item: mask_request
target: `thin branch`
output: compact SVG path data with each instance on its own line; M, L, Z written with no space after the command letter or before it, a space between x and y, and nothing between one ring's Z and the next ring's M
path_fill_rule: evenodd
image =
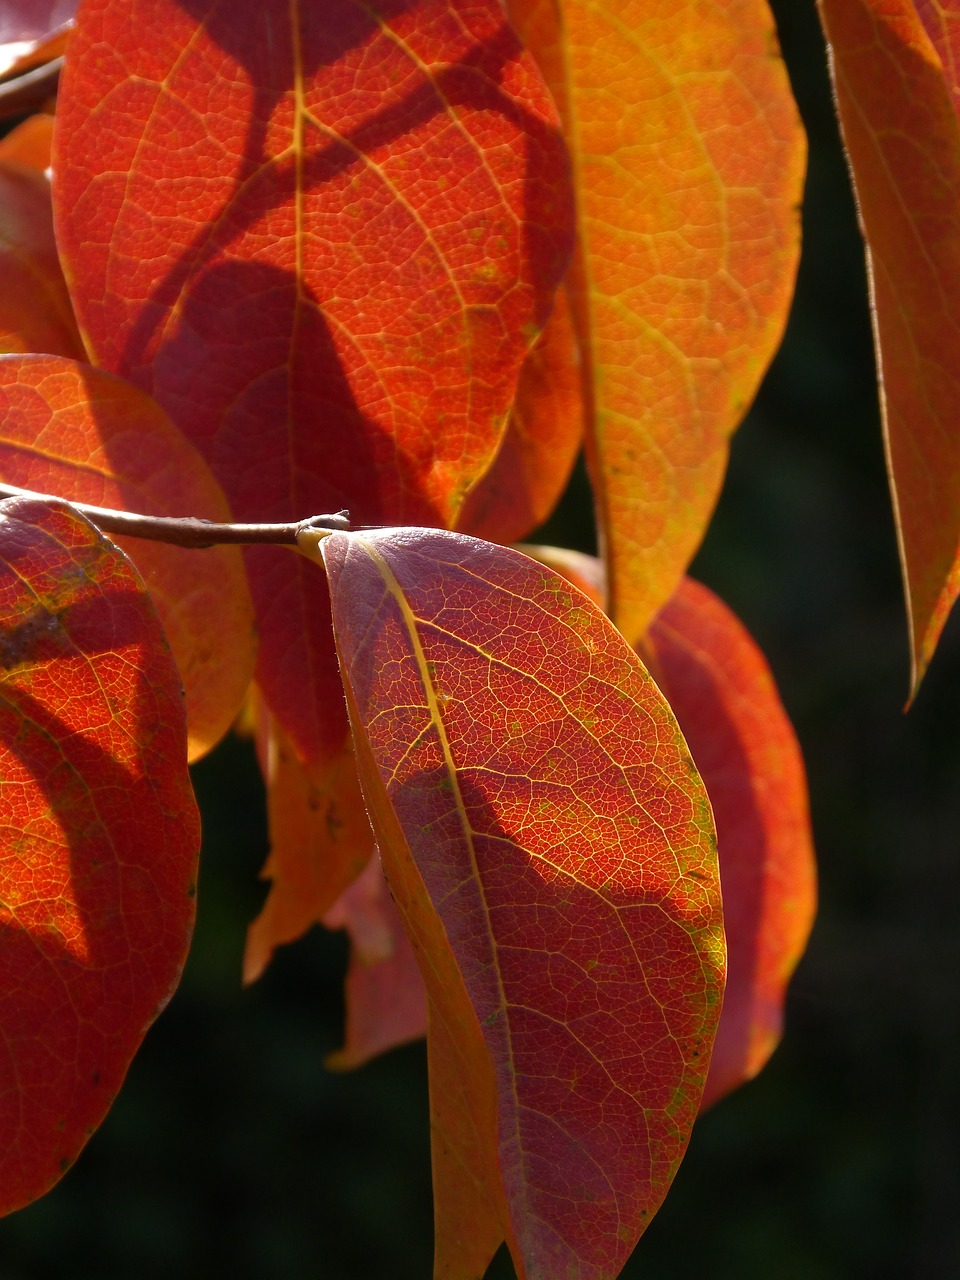
M296 522L280 523L216 523L192 517L164 517L150 516L78 503L70 504L103 532L164 542L188 548L201 549L224 544L260 544L297 546L297 535L309 529L333 531L350 529L349 513L345 510L331 515L320 515ZM22 497L47 501L68 501L61 498L0 483L0 498Z

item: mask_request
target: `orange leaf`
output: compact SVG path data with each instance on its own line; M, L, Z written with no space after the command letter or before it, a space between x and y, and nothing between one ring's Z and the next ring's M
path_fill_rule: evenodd
M885 439L898 531L911 637L911 696L915 694L960 588L960 436L955 425L960 383L960 133L956 61L946 22L957 17L955 3L914 5L911 0L821 0L821 16L831 48L831 62L841 126L852 169L867 252L878 357Z
M200 456L151 399L127 383L89 366L55 356L11 356L0 358L0 474L6 483L100 506L123 508L149 515L188 514L215 520L230 519L227 503ZM142 539L117 538L139 568L158 609L186 689L191 760L200 756L221 738L237 715L251 677L255 649L252 610L240 553L235 547L217 547L200 552Z
M616 1274L665 1193L685 1146L699 1102L719 1006L723 963L717 873L709 804L669 710L633 652L593 604L559 577L518 553L449 532L390 529L320 539L363 784L392 890L411 936L428 991L438 1277L479 1275L502 1237L507 1239L519 1277L575 1275L593 1280Z
M326 1065L333 1069L354 1068L389 1049L426 1034L426 1001L424 987L412 948L384 878L379 856L376 851L361 874L344 892L323 920L328 929L345 928L351 936L351 953L345 987L346 1011L346 1035L343 1049L327 1057Z
M509 424L492 467L468 495L456 525L462 532L502 543L514 542L526 536L550 515L568 483L583 437L583 408L579 356L566 290L560 288L555 309L539 341L524 363Z
M43 175L19 164L0 161L0 353L39 351L83 359L83 348L64 283L54 240L49 182Z
M0 504L0 921L3 935L0 993L0 1213L10 1212L44 1193L67 1169L110 1106L139 1042L176 987L192 929L199 824L188 776L181 686L155 613L128 559L78 515L60 506L14 498Z
M687 577L654 622L642 650L676 714L711 799L716 823L728 950L728 969L724 1003L702 1106L707 1107L762 1069L781 1037L787 983L805 947L815 914L816 872L809 817L805 773L798 743L762 653L735 615L707 588Z
M505 22L500 0L324 0L239 0L227 9L212 0L88 0L81 11L60 89L54 172L61 247L83 327L99 361L150 391L204 453L239 519L289 519L349 507L355 521L453 522L468 488L487 469L503 434L523 360L548 317L572 244L568 160L550 97L535 66ZM260 686L305 760L338 751L345 729L326 601L296 558L251 554L248 563L261 632Z
M258 752L267 789L270 853L261 875L273 882L261 912L248 929L243 965L244 983L254 982L265 970L276 947L302 936L311 925L320 921L369 862L373 851L373 836L360 791L352 746L349 737L334 756L308 764L301 762L284 730L259 698L257 708Z
M785 327L799 251L798 211L805 152L801 131L766 0L683 1L654 7L645 0L509 0L508 9L555 93L573 155L580 243L570 282L587 383L587 446L609 574L612 615L628 639L636 641L674 589L701 538L723 479L729 438L749 405Z
M53 115L36 114L21 122L0 141L0 163L14 162L44 173L50 167L53 126ZM45 219L52 229L51 215L48 211Z

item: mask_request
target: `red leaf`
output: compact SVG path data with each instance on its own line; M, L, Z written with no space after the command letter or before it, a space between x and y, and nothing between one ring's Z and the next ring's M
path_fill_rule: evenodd
M357 1067L377 1055L425 1034L427 1017L425 990L413 950L383 875L379 854L375 852L363 873L346 889L323 921L329 929L344 928L350 933L351 953L345 988L346 1010L346 1035L343 1049L328 1056L325 1064L333 1070Z
M804 768L799 746L761 651L734 614L705 587L687 577L657 618L639 650L669 701L692 752L711 801L716 822L729 962L724 1002L702 1107L709 1105L759 1072L780 1040L787 983L805 947L815 913L816 877ZM604 595L603 566L597 558L551 547L525 548L599 602Z
M807 942L815 913L816 871L809 817L805 773L798 743L762 653L735 615L707 588L688 578L655 620L642 651L677 716L711 800L716 822L728 950L728 969L724 1003L702 1106L706 1107L758 1073L780 1041L787 984Z
M0 503L0 924L3 934L0 970L0 1212L10 1212L44 1193L70 1165L113 1101L142 1036L176 987L192 928L199 823L187 772L182 689L155 613L126 557L68 508L17 499Z
M821 0L820 11L832 53L831 62L842 131L851 164L867 251L880 375L881 405L908 607L911 642L911 696L915 693L960 589L960 435L956 428L956 409L960 388L960 139L954 29L958 12L955 0L939 5L899 0Z
M92 367L51 355L0 358L0 473L6 483L108 508L123 508L149 515L188 514L217 521L231 518L222 493L200 457L149 397L126 383ZM200 552L142 539L118 538L144 578L160 614L186 689L191 760L200 756L222 737L238 713L252 673L255 645L252 610L239 550L222 546Z
M571 205L566 155L549 95L494 0L327 1L322 5L276 0L240 0L227 8L210 0L87 0L80 13L61 87L54 173L61 245L81 321L99 361L152 392L206 455L239 519L286 519L349 507L356 521L450 522L499 445L524 358L548 316L571 247ZM257 680L305 759L337 750L345 732L326 601L296 559L251 554L249 562L263 645Z
M0 163L0 353L39 351L83 359L83 349L61 271L54 239L49 181L41 174L15 163Z
M388 879L414 944L428 991L438 1276L476 1276L505 1237L521 1277L575 1275L587 1280L616 1274L669 1186L699 1104L723 981L718 886L709 805L671 714L635 655L595 606L556 575L516 552L450 533L393 529L365 534L335 534L321 540L365 796L373 817Z
M580 361L566 290L561 288L551 320L523 366L509 425L490 470L469 494L457 521L460 532L506 544L520 540L549 517L568 483L583 437L583 408Z
M276 947L301 937L314 923L320 922L371 859L375 843L360 791L352 745L348 736L338 752L321 761L305 764L299 760L287 735L259 698L256 710L258 754L267 791L270 853L261 874L272 882L265 905L248 930L243 963L244 983L255 981L266 968Z

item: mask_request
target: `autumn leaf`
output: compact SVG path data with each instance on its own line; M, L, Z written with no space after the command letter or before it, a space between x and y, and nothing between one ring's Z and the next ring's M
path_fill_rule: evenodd
M553 315L523 367L509 424L491 468L469 493L457 521L458 531L502 543L515 542L527 536L550 516L566 487L583 440L583 407L579 353L566 291L561 287Z
M760 1072L781 1039L786 986L806 945L815 914L816 876L804 768L799 746L763 654L735 615L706 587L687 577L652 625L641 651L676 715L710 797L716 823L729 962L724 1002L702 1106L706 1107Z
M345 984L346 1026L344 1047L327 1057L326 1066L335 1070L357 1067L377 1055L425 1034L427 1014L424 986L410 942L383 875L379 855L376 851L359 877L344 891L333 908L325 915L323 923L330 929L346 929L350 937L350 960Z
M759 1073L781 1038L786 987L806 944L815 913L816 875L804 768L799 745L762 652L733 612L704 585L686 577L654 622L638 649L677 717L711 801L716 822L728 960L724 1001L701 1109ZM570 580L599 604L605 592L603 565L596 557L553 547L535 546L522 549Z
M501 1239L507 1239L520 1278L576 1274L585 1280L616 1275L662 1198L682 1155L699 1102L719 1006L723 964L717 874L709 804L671 713L636 656L594 605L557 575L512 550L441 531L389 529L320 539L365 796L374 821L388 880L410 935L427 988L438 1274L454 1280L481 1274Z
M0 140L0 165L11 161L44 173L50 166L53 125L53 115L38 113L23 121ZM44 223L50 226L52 236L52 212L48 211ZM75 341L80 344L79 334Z
M207 519L228 520L230 516L224 497L200 456L148 396L123 381L90 366L54 356L12 356L0 358L0 477L5 483L102 507L126 509L148 515L187 514ZM255 651L253 615L240 552L232 547L215 547L200 552L144 539L117 538L141 572L159 613L186 689L190 758L194 760L212 747L229 728L242 703L252 673Z
M843 137L850 161L867 252L885 438L907 601L911 649L911 697L915 694L960 589L960 440L956 428L956 407L960 386L960 135L954 6L898 0L822 0L819 8L831 51L831 65Z
M604 609L606 597L606 576L604 562L598 557L569 549L539 544L520 544L517 549L560 574L590 598L599 608Z
M261 875L272 882L265 904L248 930L243 963L243 977L246 984L258 979L266 968L276 947L299 938L314 924L322 921L371 860L374 848L373 836L360 791L350 736L344 738L340 751L318 762L302 763L285 731L258 696L255 706L258 754L266 787L270 852Z
M499 0L393 2L245 0L227 7L208 0L85 0L60 86L54 176L61 248L82 327L99 362L151 392L204 453L239 520L289 519L348 507L356 522L452 523L469 487L487 469L505 428L524 358L546 322L573 243L568 163L550 95L504 18ZM248 561L261 635L259 685L305 761L338 751L346 729L330 633L329 608L305 562L252 551Z
M0 353L39 351L83 359L83 349L61 271L54 237L49 183L43 174L6 159L0 162Z
M199 824L186 766L186 739L181 685L154 610L127 558L66 506L13 499L0 503L0 922L3 936L0 971L0 1212L10 1212L44 1193L67 1169L109 1108L142 1037L178 983L192 927Z
M636 641L675 588L702 536L723 480L728 439L749 406L785 326L799 253L799 205L805 157L804 142L766 0L729 0L707 4L694 0L653 7L644 0L509 0L507 9L557 97L573 159L580 245L570 285L582 353L587 413L586 443L609 574L611 614L628 639Z

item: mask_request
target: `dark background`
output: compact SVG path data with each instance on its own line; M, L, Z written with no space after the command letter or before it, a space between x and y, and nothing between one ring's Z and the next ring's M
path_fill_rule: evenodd
M906 630L882 452L861 248L831 107L823 47L812 3L778 0L781 37L810 138L804 255L796 303L785 344L733 449L728 485L695 571L737 609L769 657L806 754L821 875L821 910L811 945L791 988L786 1040L763 1075L702 1118L668 1200L624 1272L624 1277L809 1280L960 1277L960 1160L956 1078L960 1039L956 918L960 900L960 624L953 618L913 711L903 717L908 675ZM265 978L246 992L238 984L244 932L264 893L256 875L266 853L262 788L248 745L232 739L195 770L205 824L197 936L181 989L144 1044L114 1109L70 1174L47 1198L0 1224L0 1280L68 1280L229 1276L234 1280L425 1280L431 1274L432 1234L424 1051L415 1044L348 1076L326 1072L323 1057L340 1043L345 942L318 930L280 953ZM589 548L590 514L576 492L550 530L555 540ZM490 1274L504 1280L514 1273L501 1256Z

